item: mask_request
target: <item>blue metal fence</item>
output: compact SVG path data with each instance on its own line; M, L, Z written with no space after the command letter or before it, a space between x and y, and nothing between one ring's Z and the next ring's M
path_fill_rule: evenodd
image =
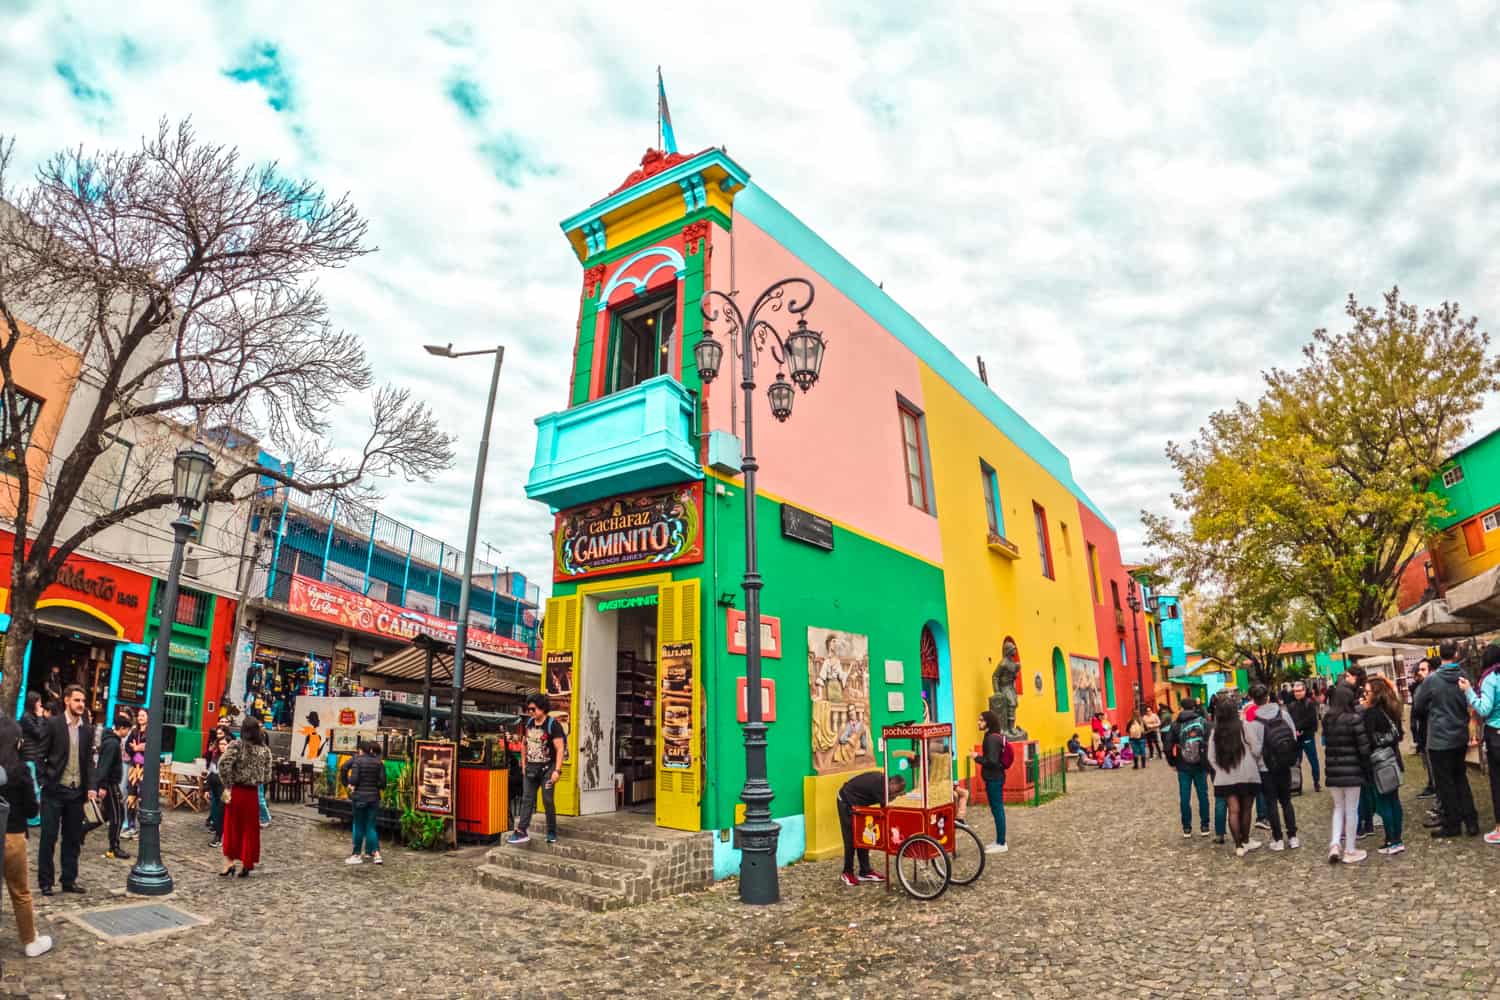
M266 597L286 601L294 574L344 587L391 604L457 619L463 552L362 504L325 495L282 489L273 527L272 564L267 580ZM518 640L536 650L539 587L517 572L476 557L472 585L470 624Z

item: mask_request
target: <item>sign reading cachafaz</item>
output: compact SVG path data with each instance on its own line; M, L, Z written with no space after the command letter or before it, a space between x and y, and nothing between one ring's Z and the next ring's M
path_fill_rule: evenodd
M558 513L554 538L554 580L559 582L648 568L654 569L703 561L703 486L696 482L612 498Z

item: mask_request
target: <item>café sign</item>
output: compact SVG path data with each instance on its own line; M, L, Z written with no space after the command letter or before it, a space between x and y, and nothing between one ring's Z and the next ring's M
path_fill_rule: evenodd
M700 481L645 492L615 497L560 512L556 518L554 537L554 582L565 582L637 570L661 568L703 562L703 487Z

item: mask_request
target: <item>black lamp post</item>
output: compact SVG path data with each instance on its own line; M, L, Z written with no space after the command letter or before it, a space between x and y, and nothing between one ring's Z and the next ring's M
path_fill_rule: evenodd
M1142 604L1135 579L1131 577L1127 589L1127 604L1131 612L1131 619L1136 665L1137 680L1135 684L1136 710L1138 714L1143 714L1144 710L1143 685L1140 679L1143 665L1141 658L1140 651L1138 628L1138 615L1142 608Z
M746 757L746 778L741 797L746 807L745 820L735 828L735 845L741 852L740 899L749 904L772 904L780 899L776 858L779 827L771 818L770 804L774 796L767 774L767 727L763 720L761 700L760 591L763 584L757 568L756 504L756 462L753 446L755 366L767 345L779 369L790 370L791 383L780 370L766 392L772 415L781 423L790 416L795 396L793 384L805 392L818 381L825 345L821 333L808 329L804 315L814 299L814 286L804 278L787 278L770 285L756 300L746 317L729 294L711 290L704 295L700 306L708 323L724 317L731 351L739 351L744 402L744 446L746 569L742 584L746 605L746 723L743 728ZM718 375L725 348L707 327L694 352L701 380L707 385ZM796 327L785 338L763 314L782 312L797 317ZM722 310L714 307L715 298L722 303Z
M159 796L164 697L169 664L170 639L177 612L180 578L186 542L194 530L190 515L204 501L215 465L211 454L198 442L177 452L173 472L173 495L178 506L178 516L172 523L174 540L169 570L162 598L157 607L158 631L151 680L146 750L142 776L137 859L127 878L127 890L132 893L156 896L171 893L173 881L161 858L160 843L161 810Z

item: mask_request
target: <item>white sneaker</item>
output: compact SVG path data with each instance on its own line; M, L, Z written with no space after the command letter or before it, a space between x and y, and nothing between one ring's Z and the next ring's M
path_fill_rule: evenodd
M991 843L985 847L985 853L992 854L1006 853L1008 849L1007 845L999 843Z
M1269 850L1273 852L1280 852L1284 850L1286 846L1283 840L1274 840L1267 845Z
M1249 852L1259 849L1263 846L1262 842L1255 840L1250 840L1244 845L1244 849Z
M1191 839L1193 833L1189 830L1184 830L1183 835L1184 839Z
M1235 854L1237 858L1244 858L1248 849L1244 846L1239 846L1235 848Z
M361 855L353 854L346 858L344 863L347 865L358 865L363 864L363 859Z
M1367 851L1358 848L1344 852L1342 859L1343 864L1355 864L1361 862L1367 858Z
M1298 849L1301 845L1299 839L1295 836L1291 836L1287 842L1287 847L1291 849Z
M1404 853L1406 849L1404 843L1395 844L1386 846L1379 849L1378 853L1389 856Z
M45 954L51 950L53 946L53 941L51 937L46 935L40 935L31 942L25 945L24 952L28 958L34 958Z

